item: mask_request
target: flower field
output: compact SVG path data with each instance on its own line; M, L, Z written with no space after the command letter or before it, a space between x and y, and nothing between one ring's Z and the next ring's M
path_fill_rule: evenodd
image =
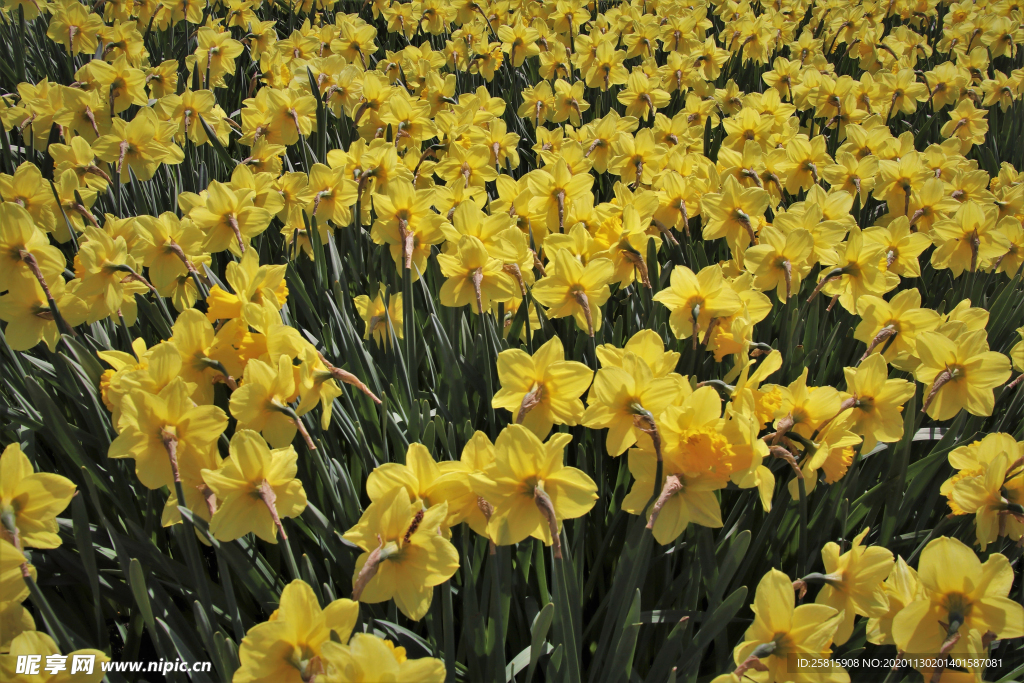
M1024 680L1024 36L1022 0L710 0L341 0L0 0L0 680L31 682L436 683L447 682L692 683L1007 683ZM147 674L109 667L130 660L212 664Z

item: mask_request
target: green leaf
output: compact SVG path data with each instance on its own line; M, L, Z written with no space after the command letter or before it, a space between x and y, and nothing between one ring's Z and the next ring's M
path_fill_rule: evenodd
M616 683L629 681L635 650L637 636L641 627L640 616L640 590L637 589L626 616L616 650L607 672L606 680Z
M91 381L93 387L98 387L103 373L104 369L100 362L95 354L83 345L75 338L68 335L63 335L62 339L71 350L78 364L87 375Z
M703 656L704 651L717 635L726 628L739 610L744 606L748 590L747 586L741 586L726 598L719 607L701 621L701 626L691 644L686 650L681 668L687 671Z
M74 533L79 560L88 577L90 590L93 598L93 604L96 629L96 634L106 633L102 607L95 548L92 539L89 520L84 497L76 494L72 499L72 516L74 524Z
M130 562L129 575L129 584L137 606L141 613L144 621L146 625L155 636L156 632L155 626L156 626L150 598L141 564L138 559L132 558Z
M216 151L217 155L224 165L224 166L229 176L237 164L237 163L230 155L221 143L214 130L205 120L200 114L199 119L209 140L210 143Z
M726 555L719 567L717 580L710 594L709 603L717 605L720 601L742 561L750 544L752 534L748 528L735 535L731 542Z
M553 603L548 602L540 611L535 618L531 628L531 639L529 663L525 683L531 683L541 655L550 652L552 648L546 641L547 634L552 623L555 611Z

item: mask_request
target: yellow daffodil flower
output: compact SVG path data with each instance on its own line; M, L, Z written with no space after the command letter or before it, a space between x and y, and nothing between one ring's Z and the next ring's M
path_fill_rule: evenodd
M386 292L385 286L381 283L379 293L372 300L366 295L361 295L354 297L353 301L356 311L365 324L363 339L368 339L372 336L378 345L386 346L390 345L391 328L398 339L403 339L404 321L402 299L402 293L392 294L386 307L383 302Z
M918 574L923 594L905 607L894 619L891 632L897 648L903 652L946 652L954 656L971 653L966 638L955 639L956 633L976 630L981 633L991 632L999 639L1024 637L1024 607L1008 596L1013 580L1013 571L1006 557L997 553L991 554L983 564L971 549L955 538L941 537L929 542L921 553Z
M396 646L390 641L368 633L355 633L347 645L331 641L324 644L322 651L326 666L326 681L401 681L405 683L441 683L445 680L446 670L443 661L430 657L408 659L405 648Z
M560 542L558 538L563 520L581 517L592 508L597 498L597 486L584 472L563 464L563 451L571 440L571 434L557 433L543 443L534 433L520 425L510 425L500 433L494 445L494 460L479 474L473 474L474 487L494 509L487 526L488 535L498 546L519 543L529 537L540 539L547 545L555 545L555 557L560 557Z
M251 532L266 542L276 543L278 531L287 540L280 519L299 516L308 504L301 480L297 480L297 454L291 446L270 450L264 440L256 432L246 429L238 429L230 441L230 458L226 459L219 470L202 469L202 479L220 502L210 521L209 529L211 534L220 541L231 541Z
M903 405L914 395L915 387L911 382L901 379L888 379L888 369L883 355L873 353L856 368L844 368L847 387L843 395L843 406L853 408L851 430L864 436L863 452L869 453L879 441L886 443L895 443L903 437L904 428L902 415Z
M195 406L190 397L192 391L182 378L178 377L154 394L144 390L131 391L121 402L130 405L130 409L122 409L121 433L109 446L108 458L134 458L136 474L143 485L151 489L167 486L173 488L182 462L192 459L202 462L208 452L216 447L216 442L227 425L227 417L220 408L212 405ZM158 356L155 360L164 364L168 363Z
M415 443L409 445L404 464L394 463L384 463L373 470L367 478L366 491L371 501L379 500L395 487L404 485L413 504L419 502L425 510L444 502L448 504L449 515L443 522L443 527L451 527L463 521L462 513L465 508L465 497L473 495L464 477L459 476L450 462L437 463L423 444Z
M866 295L858 300L858 313L862 319L855 330L854 338L867 344L866 354L879 353L893 366L903 370L912 370L919 362L917 355L917 340L920 333L934 330L940 322L938 314L934 310L921 307L922 297L918 289L907 289L899 292L888 301L874 295Z
M548 308L547 317L554 318L573 316L579 329L587 331L591 337L601 326L602 320L601 307L611 295L608 284L613 276L614 266L610 260L596 257L584 266L565 249L559 249L554 253L548 274L535 284L532 293L535 300Z
M189 213L189 217L206 233L206 240L203 246L204 251L219 252L227 249L237 256L243 256L252 239L266 230L272 218L272 214L267 210L254 205L251 191L244 190L233 190L230 186L212 180L208 189L209 193L204 204L195 208Z
M701 342L699 338L702 332L707 340L713 321L717 322L739 311L742 303L739 297L725 282L721 266L716 264L705 267L697 275L685 266L675 266L670 277L670 286L655 294L653 299L667 307L671 312L669 324L677 339L693 338L694 349Z
M497 359L498 378L502 388L492 398L492 407L508 410L516 424L522 424L541 438L546 437L554 424L577 425L585 410L580 398L590 385L593 377L593 371L582 363L564 360L564 352L561 340L556 336L537 349L533 357L519 349L511 349L501 352Z
M752 608L755 616L753 624L747 629L743 641L734 649L734 662L745 671L751 668L767 671L766 681L781 683L810 683L814 681L829 683L848 683L850 678L844 669L834 664L832 668L817 667L812 671L791 672L788 660L791 655L829 659L833 638L844 616L829 605L811 604L795 605L794 590L790 578L782 572L772 569L759 580Z
M70 480L57 474L45 472L35 472L29 459L22 451L18 443L12 443L5 448L0 458L0 533L20 547L55 548L62 544L57 532L58 528L56 516L66 508L75 494L76 487Z
M498 302L507 301L513 297L515 285L511 277L504 269L504 265L500 259L492 257L483 243L477 237L465 236L459 240L457 251L453 254L441 254L437 256L442 273L447 279L440 289L439 296L442 305L453 307L461 307L469 304L473 312L479 314L490 307L492 301Z
M427 259L430 254L432 245L440 243L445 238L442 229L445 220L431 210L435 197L433 189L415 189L411 182L400 179L388 184L386 193L373 194L373 206L378 216L372 227L371 236L375 243L389 245L393 260L401 273L403 268L411 268L411 276L415 282L426 270Z
M240 669L234 674L233 683L301 683L324 675L328 666L324 650L326 643L347 643L357 622L358 603L345 599L337 599L322 609L312 589L305 581L297 579L286 585L281 594L278 608L274 611L268 621L258 624L249 630L239 647Z
M438 532L448 516L448 505L443 502L425 510L420 503L413 504L405 486L395 486L367 507L357 524L344 534L344 538L364 550L357 560L353 582L353 597L360 602L376 603L394 599L398 608L410 619L419 620L428 612L435 587L450 579L459 566L458 553L454 546Z
M596 374L593 386L587 400L588 406L581 419L581 424L593 429L608 428L606 448L610 456L619 456L639 440L647 444L650 438L645 430L656 429L656 418L669 406L689 393L689 385L674 373L659 377L655 377L645 362L631 353L623 355L620 367L613 366L603 367Z
M757 187L743 189L734 178L730 177L722 184L721 193L706 194L702 199L702 210L709 220L703 230L703 239L712 240L725 237L733 251L741 251L751 244L757 244L757 234L762 226L764 213L769 203L769 194L764 190Z
M916 571L907 565L902 557L897 556L888 576L882 586L888 601L888 611L882 616L869 618L866 627L866 635L868 642L878 645L894 644L892 632L893 620L900 611L916 599L921 596L921 585Z
M260 330L264 329L264 307L270 305L276 310L280 310L286 303L288 291L285 273L287 265L260 265L259 256L255 250L248 250L238 261L229 262L225 270L225 278L235 293L226 292L218 285L212 286L208 300L207 318L212 322L221 319L233 319L240 318L248 325Z
M853 539L850 549L842 554L839 545L833 542L826 543L821 552L825 570L824 583L815 600L816 604L830 606L844 615L837 628L834 638L835 645L843 645L851 636L856 615L878 618L888 613L889 605L883 582L889 575L894 563L892 552L884 547L861 545L870 529L865 529Z
M1011 505L1024 505L1024 470L1019 462L1020 456L1013 458L1021 452L1020 446L1016 444L1007 451L994 456L979 476L965 476L956 480L948 494L957 511L968 514L974 512L977 538L980 549L984 552L988 545L1002 535L1018 541L1024 536L1024 516L1012 510Z
M934 420L952 419L962 408L975 415L991 415L994 405L993 389L1007 381L1011 373L1009 360L1005 355L990 351L985 330L964 333L954 341L937 332L926 332L918 336L917 351L922 363L914 372L915 378L925 386L925 396L922 409Z
M936 249L932 254L931 263L935 269L949 268L956 278L965 271L973 272L1006 253L1010 247L1009 238L997 228L995 207L986 208L977 202L970 199L959 207L951 219L935 222L932 230Z
M664 342L658 333L652 330L645 329L639 331L631 337L621 349L611 344L603 344L597 347L597 357L602 367L614 366L623 368L623 360L627 354L632 354L644 361L655 378L665 376L674 371L678 363L680 356L679 352L666 351Z
M230 400L230 410L241 428L258 432L275 448L285 448L292 442L298 429L298 420L291 416L289 404L297 393L296 378L290 356L280 355L274 364L258 360L250 360L245 366L242 384L232 394Z
M711 475L689 471L679 458L669 454L663 461L663 478L661 482L655 481L657 460L649 453L637 448L630 450L627 463L634 480L632 487L622 502L622 509L631 514L638 515L643 514L653 495L658 494L658 498L652 506L646 509L648 524L656 541L662 545L672 543L682 534L690 523L710 528L720 528L722 524L720 505L714 492L725 487L727 481Z
M813 250L814 241L809 231L798 229L784 235L772 227L765 227L762 231L760 244L750 247L744 253L743 266L754 275L754 285L764 291L776 289L779 301L786 301L795 292L799 292L803 279L811 270L809 259Z

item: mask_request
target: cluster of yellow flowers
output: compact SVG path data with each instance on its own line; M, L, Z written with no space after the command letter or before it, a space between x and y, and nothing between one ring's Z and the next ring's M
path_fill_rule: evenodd
M0 668L5 680L17 680L15 669L18 654L55 656L63 654L49 634L36 630L36 623L31 613L21 604L30 596L28 581L35 581L37 570L29 564L23 550L28 548L51 549L61 546L56 516L64 511L76 493L76 488L70 480L57 474L34 471L32 464L16 442L6 447L0 457L0 651L14 656L0 658ZM73 655L91 654L99 657L101 661L110 661L101 651L88 649L66 654L65 663L71 662ZM97 667L97 674L80 679L85 683L96 683L104 677Z
M532 536L554 546L556 557L560 557L560 533L563 520L584 516L595 504L597 486L583 471L563 465L563 452L572 437L559 432L544 442L523 425L510 425L492 442L483 432L475 432L458 461L436 463L422 444L411 444L406 455L406 464L385 463L369 474L366 490L372 502L356 525L343 536L364 551L358 558L353 582L355 598L370 603L393 599L400 610L411 619L422 619L430 606L434 587L450 579L459 567L459 555L449 539L451 527L463 522L498 545L519 543ZM552 365L566 367L572 363L563 361Z
M947 312L923 307L919 289L904 286L927 268L1014 278L1024 262L1024 175L1005 161L993 177L969 154L987 141L990 112L1005 112L1024 95L1024 69L1003 73L991 65L1024 43L1019 0L949 4L937 28L938 0L718 2L638 1L605 8L573 0L367 2L406 47L381 51L376 28L356 14L329 14L322 0L305 0L293 9L309 17L286 38L258 15L263 0L228 0L207 8L187 0L107 0L100 14L77 0L3 0L3 11L41 22L72 59L74 83L20 83L16 94L0 96L0 124L53 161L52 181L30 160L0 178L0 315L12 350L55 345L72 327L110 319L126 332L138 319L137 296L154 295L171 335L153 346L129 337L132 352L105 351L101 393L117 434L108 457L133 459L138 480L149 489L169 488L162 524L180 523L183 504L225 543L251 533L272 544L307 506L294 438L317 450L300 417L318 407L325 430L344 382L377 399L359 379L334 365L287 320L286 265L262 264L252 240L271 228L283 234L289 259L314 258L336 229L358 231L388 250L402 275L416 281L436 258L442 306L468 307L509 334L520 307L526 305L524 340L546 320L569 317L593 339L614 286L667 308L671 333L729 367L722 382L678 374L679 357L654 330L641 330L622 346L595 344L595 369L568 359L557 335L531 353L513 348L496 356L500 388L491 401L513 421L492 440L478 430L457 461L435 462L423 444L411 444L403 464L386 463L368 474L369 507L343 538L362 549L352 578L357 602L393 601L411 620L425 617L434 591L460 567L449 529L463 522L497 546L539 538L559 557L561 523L585 515L597 500L597 483L563 460L571 436L555 426L605 429L608 456L627 455L633 483L621 509L643 516L658 543L670 544L691 524L722 527L718 489L757 489L767 511L776 485L766 457L790 463L794 500L843 478L856 455L904 438L903 408L918 387L890 375L890 365L923 384L923 410L934 420L993 413L994 389L1024 370L1024 340L1008 356L988 349L988 312L964 300ZM1024 635L973 604L1011 615L1007 558L992 554L985 564L955 539L937 538L922 551L919 575L885 549L861 546L862 533L847 552L826 544L818 604L796 607L791 579L773 569L758 586L754 624L735 654L740 669L775 670L789 653L822 654L851 637L855 614L869 617L869 640L923 653L946 647L934 624L959 624L952 652L978 652L993 639ZM297 580L284 589L279 610L243 640L236 680L361 680L367 670L399 680L444 680L444 666L436 659L407 660L403 648L355 629L358 603L339 599L322 610L309 586ZM853 335L865 348L857 366L844 368L846 387L816 386L806 370L788 386L768 383L783 356L754 342L754 327L800 292L806 281L859 320ZM36 474L16 444L0 460L3 526L0 613L15 628L0 640L14 654L35 627L21 605L22 547L56 547L55 522L75 488L58 475ZM955 514L975 514L978 544L1024 536L1024 445L995 433L949 454L957 473L941 488ZM175 185L173 168L204 144L222 152L232 139L249 150L227 179L178 196L176 213L95 216L97 198L149 180ZM408 332L405 300L382 285L353 299L369 338L384 346ZM697 235L708 243L723 239L727 258L697 270L676 264L662 290L651 257ZM196 26L197 49L183 61L152 63L143 36L184 22ZM514 132L504 118L508 103L484 87L457 92L466 73L491 82L499 71L522 81ZM925 107L940 120L941 142L917 150L913 130L895 134L891 122ZM728 62L768 65L760 92L715 82ZM322 135L326 116L345 122L358 138L316 159L309 138ZM225 459L217 451L230 419L214 402L215 384L225 385L236 427ZM248 94L239 112L225 112L215 94L241 88ZM236 59L247 50L259 71L247 85L236 73ZM51 240L78 245L67 280L67 257ZM936 50L949 58L928 71L917 67ZM228 263L221 283L209 267L218 253ZM285 155L294 145L307 163L297 172ZM533 171L518 173L526 149L536 156ZM710 134L720 128L721 148L708 158ZM836 68L842 58L856 64L857 78ZM962 567L963 577L940 576L939 567ZM966 589L973 575L989 583Z
M133 458L140 482L152 489L182 485L185 506L210 523L210 531L219 540L232 540L250 532L274 543L282 517L295 517L306 507L306 496L296 475L298 455L291 443L300 431L311 451L316 449L299 418L321 402L323 424L330 422L333 400L341 394L337 380L364 386L350 374L333 366L291 327L282 322L278 309L284 301L283 266L257 266L254 250L228 266L228 277L237 294L228 294L215 285L210 295L210 311L235 317L222 318L216 331L208 318L193 308L182 312L174 323L170 339L147 349L142 339L134 340L133 354L117 351L99 352L110 366L101 379L102 398L112 413L118 437L109 447L110 458ZM230 459L218 455L217 442L229 424L224 410L214 405L214 383L225 383L231 391L229 408L237 426L230 442ZM167 500L163 521L166 526L180 520L176 493Z
M980 680L984 665L973 663L994 639L1024 637L1024 608L1008 596L1013 580L1013 569L1004 554L993 553L983 564L972 550L954 538L942 537L930 541L922 551L917 572L885 548L860 545L868 530L864 530L844 553L836 543L827 543L821 552L827 574L813 574L806 579L824 583L813 604L795 605L794 589L806 591L805 581L792 582L782 571L771 570L760 580L752 609L756 617L734 652L737 671L717 677L713 683L740 683L745 672L767 672L769 681L849 683L851 677L841 666L799 665L798 658L818 662L829 659L832 645L842 645L850 638L856 616L867 616L867 641L879 645L895 645L898 651L923 664L918 669L927 680ZM945 655L964 658L972 663L967 673L944 675L934 662Z
M983 550L999 537L1006 536L1019 542L1024 534L1024 515L1020 514L1020 508L1024 501L1024 443L1014 441L1011 435L1003 433L992 433L976 442L954 449L949 456L949 464L958 471L943 484L940 491L947 498L954 515L975 514L978 543Z
M295 580L286 586L280 596L279 606L265 622L252 628L243 640L239 649L240 667L232 679L234 683L251 683L275 681L290 683L318 680L337 682L378 681L415 681L419 683L440 683L445 680L445 667L441 661L434 658L407 659L405 649L372 634L353 632L357 622L358 603L345 599L337 599L322 609L311 587L302 580Z

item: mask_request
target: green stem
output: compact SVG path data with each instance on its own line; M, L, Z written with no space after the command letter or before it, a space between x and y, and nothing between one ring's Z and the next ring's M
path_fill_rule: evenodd
M544 546L543 542L538 539L534 539L535 548L534 559L537 575L537 579L540 592L540 603L542 606L548 604L551 600L548 586L546 564L543 553Z
M565 649L563 653L567 669L567 676L565 680L571 683L577 683L581 680L580 665L577 645L575 641L575 627L572 617L572 606L568 604L569 598L565 574L564 559L552 559L556 585L556 599L562 606L560 618L563 644ZM568 552L568 548L564 547L563 552Z
M25 34L26 28L24 10L24 5L18 4L18 47L15 51L15 62L20 82L24 82L27 80L26 76L25 49Z
M33 604L41 614L48 630L54 638L61 650L66 653L70 652L76 649L72 640L61 622L57 617L53 609L33 579L29 576L25 576L24 580L29 589Z
M534 347L532 337L531 321L529 312L529 308L531 295L531 291L527 289L527 295L525 296L521 305L526 307L526 312L525 331L528 351L532 356L534 352Z
M239 642L244 638L246 632L239 612L230 574L230 568L223 554L221 549L218 544L215 548L218 566L218 572L221 579L222 588L226 597L236 641Z
M297 580L302 578L300 574L288 539L282 537L278 539L278 543L283 549L286 563L292 580Z
M403 266L402 277L403 299L402 303L403 311L403 323L407 371L411 389L415 393L418 387L415 358L415 337L419 329L416 325L415 314L415 305L412 287L412 270Z
M454 620L452 597L451 579L443 583L441 587L442 607L443 635L444 659L446 672L445 681L455 681L455 674L456 664Z
M211 596L206 574L202 567L201 559L198 549L195 529L189 518L185 515L181 515L182 531L178 541L183 545L187 563L192 571L196 592L204 609L209 616L214 614ZM180 479L175 482L175 489L179 507L185 507L185 497Z
M493 616L495 631L495 641L493 645L492 660L495 678L499 680L504 674L506 665L504 648L505 644L505 628L502 617L502 607L501 596L502 592L500 564L501 560L501 554L497 553L490 555L492 584L489 608Z
M800 518L799 541L799 555L797 565L797 576L804 576L806 573L806 566L808 555L808 505L806 493L806 486L803 477L797 479L799 495L799 512Z

